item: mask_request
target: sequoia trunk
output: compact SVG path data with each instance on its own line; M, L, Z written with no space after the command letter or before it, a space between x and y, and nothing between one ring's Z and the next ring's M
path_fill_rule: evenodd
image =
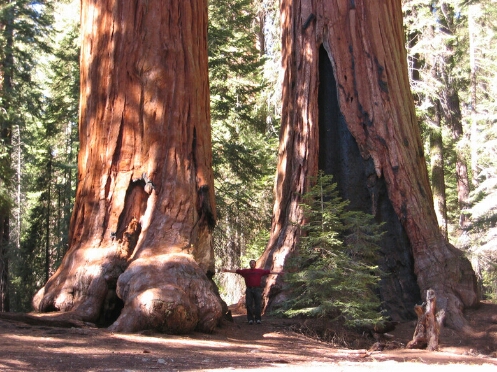
M193 330L211 331L220 319L223 305L211 280L215 269L211 233L215 220L210 129L207 57L207 1L139 0L82 0L82 22L81 83L79 177L74 211L71 222L70 248L58 270L34 298L33 303L37 311L69 311L83 320L111 324L112 330L127 331L154 328L167 332L181 333Z
M386 222L387 230L382 246L381 268L389 274L381 282L380 297L394 319L413 317L412 307L430 287L438 293L439 307L447 309L447 320L454 327L465 327L462 309L477 303L474 271L462 253L446 242L438 228L420 135L409 85L400 0L392 1L383 0L365 1L281 0L283 68L284 72L282 121L274 214L270 241L260 261L263 266L277 270L283 266L288 255L293 252L298 241L298 225L303 219L299 196L309 189L308 181L320 168L334 175L344 198L351 200L351 206L374 214L378 220ZM286 298L277 276L268 277L265 291L266 305L272 307Z

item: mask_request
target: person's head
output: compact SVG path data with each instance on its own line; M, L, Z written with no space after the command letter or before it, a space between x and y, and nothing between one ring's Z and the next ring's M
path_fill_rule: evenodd
M256 266L256 262L255 260L251 260L249 263L251 269L254 269Z

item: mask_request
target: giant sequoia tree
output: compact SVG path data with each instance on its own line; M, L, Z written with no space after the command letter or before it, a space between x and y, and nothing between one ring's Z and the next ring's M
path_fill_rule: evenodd
M58 270L35 296L33 303L36 310L43 312L58 310L87 321L113 323L111 328L118 331L134 331L147 328L154 328L167 332L180 333L197 329L210 332L222 315L222 303L210 278L215 270L211 234L215 221L210 130L207 58L207 1L137 0L82 0L82 23L80 133L79 172L75 206L70 229L70 248Z
M381 269L389 274L381 282L381 299L394 319L406 319L412 312L413 306L430 287L436 291L440 306L447 309L447 320L453 327L465 327L462 308L477 304L474 272L462 253L445 241L437 224L421 140L408 80L400 0L351 1L347 0L325 1L281 0L283 66L284 71L282 123L273 225L268 246L260 261L266 266L282 267L289 254L295 252L303 215L299 196L309 189L308 180L320 169L333 176L344 198L349 199L351 207L374 214L379 221L386 222L387 232L382 243ZM286 296L277 277L270 277L266 284L265 296L269 307L279 304Z

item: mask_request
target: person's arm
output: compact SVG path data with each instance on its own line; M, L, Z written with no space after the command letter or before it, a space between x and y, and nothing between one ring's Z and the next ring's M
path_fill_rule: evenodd
M237 273L236 270L224 269L220 270L223 272L233 273Z
M274 272L271 271L270 274L285 274L285 272L284 271Z

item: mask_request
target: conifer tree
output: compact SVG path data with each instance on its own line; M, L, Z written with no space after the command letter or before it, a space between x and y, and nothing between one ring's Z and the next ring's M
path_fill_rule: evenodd
M460 0L452 0L436 2L423 0L404 1L404 22L408 36L408 48L411 65L411 84L417 103L417 114L423 126L425 135L430 142L428 156L431 166L431 181L437 215L441 230L448 240L448 224L451 231L452 241L457 241L457 237L468 224L467 215L469 188L465 141L464 134L468 129L463 127L462 104L464 93L468 88L467 79L463 65L464 61L465 35L465 18L461 16Z
M277 139L276 133L266 126L269 121L275 121L263 97L267 84L263 76L264 56L265 51L257 48L257 37L261 37L261 24L256 21L257 2L250 0L238 0L228 1L214 0L209 2L209 61L211 104L211 117L213 141L213 163L215 176L216 200L218 219L215 235L218 264L227 267L237 267L241 265L241 256L251 253L251 258L258 257L265 243L269 226L275 161L274 152Z
M44 66L44 76L46 80L39 83L45 85L47 97L44 103L44 117L35 125L30 127L29 131L32 143L25 155L26 161L26 171L25 190L28 201L20 250L13 263L11 275L16 296L12 299L16 310L31 310L31 297L48 279L54 272L67 248L69 224L73 204L76 183L77 129L79 94L79 47L78 42L79 24L69 21L57 40L47 66Z
M35 123L28 123L23 139L28 145L22 154L24 163L22 178L25 203L23 207L23 229L19 248L12 257L11 280L11 295L12 311L30 311L32 295L45 283L58 266L67 247L69 224L73 204L76 183L77 129L79 97L79 25L75 18L67 16L67 9L74 15L74 9L80 5L62 2L56 9L58 16L54 28L56 34L51 42L52 50L44 56L45 64L37 66L38 84L44 87L43 114Z
M19 236L21 232L20 217L22 213L20 181L23 177L19 174L23 164L22 154L23 146L30 142L24 140L27 124L36 120L41 114L42 95L33 78L37 52L50 50L46 39L52 20L52 1L7 0L0 2L0 146L0 190L0 248L0 311L9 311L9 261L18 248ZM14 210L14 199L17 207L17 215L16 224L11 223ZM13 142L15 133L16 144ZM12 166L15 160L16 166ZM13 239L14 234L17 238Z
M380 302L375 291L380 278L380 273L376 264L379 247L377 243L382 235L381 226L374 221L374 217L365 213L349 210L348 201L341 198L337 189L337 184L332 182L332 176L320 172L311 190L303 196L303 208L305 215L305 224L301 226L303 233L296 254L292 257L288 269L291 273L286 279L290 286L292 297L285 306L289 308L283 311L284 315L293 316L301 314L313 317L327 317L344 321L347 325L372 325L382 321Z
M457 0L437 2L422 0L404 1L404 21L408 34L408 49L412 70L412 88L417 99L417 114L422 120L427 135L437 134L443 138L443 170L446 181L441 184L432 178L432 188L445 187L449 228L449 238L470 255L474 269L481 281L486 277L482 290L488 287L491 296L495 287L494 267L495 257L495 240L493 215L496 208L494 200L495 132L492 128L497 117L496 90L497 52L494 33L497 10L496 2L485 0ZM437 130L433 124L437 122L437 111L441 117L441 125ZM470 187L474 188L469 196Z

